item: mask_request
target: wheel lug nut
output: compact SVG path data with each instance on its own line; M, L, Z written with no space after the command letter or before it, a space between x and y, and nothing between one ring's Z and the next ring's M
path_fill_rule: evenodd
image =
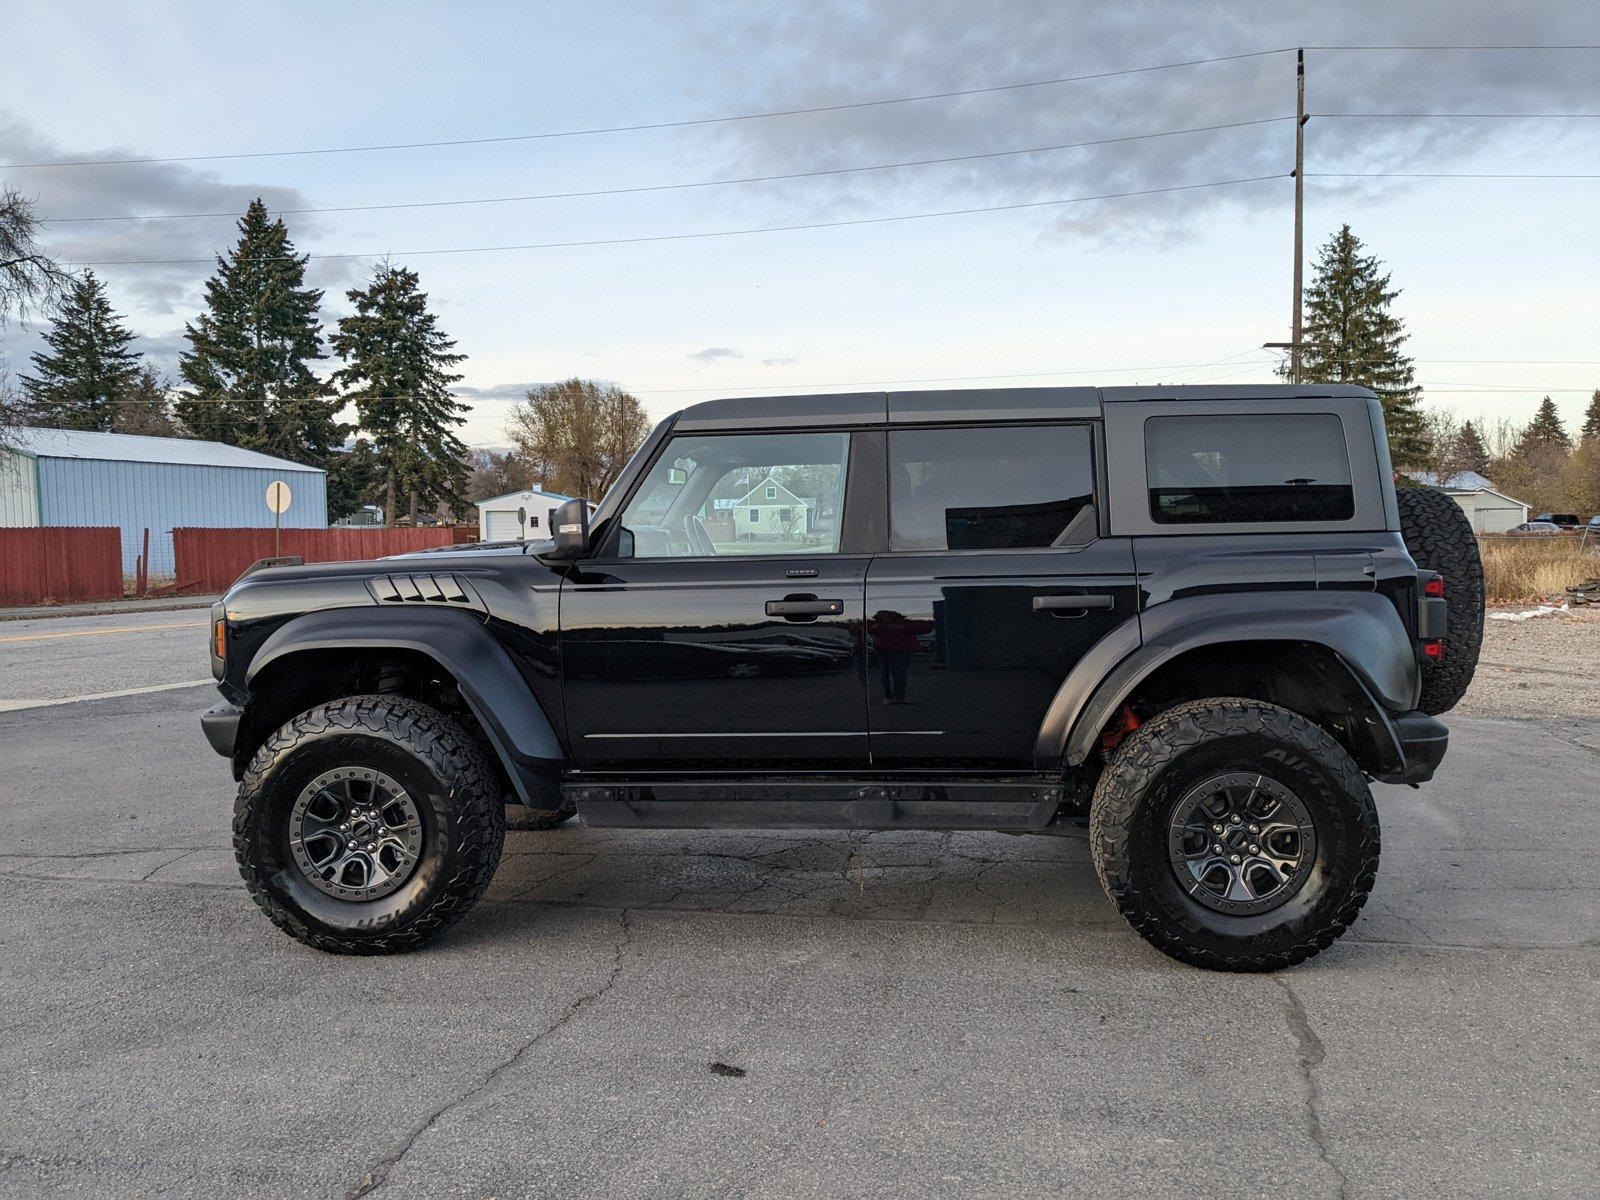
M1219 834L1223 832L1223 826L1220 824L1215 824L1211 827L1213 832Z
M1249 825L1249 830L1252 834L1256 834L1260 831L1258 825L1254 823Z
M1248 847L1251 854L1260 854L1260 847L1256 844L1252 844Z
M1232 854L1230 857L1230 861L1235 864L1239 864L1242 860L1240 854Z
M1223 850L1222 844L1220 842L1213 845L1213 853L1221 854Z

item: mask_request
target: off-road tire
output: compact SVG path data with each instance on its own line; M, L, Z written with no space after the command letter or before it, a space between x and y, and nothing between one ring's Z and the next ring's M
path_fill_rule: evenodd
M255 754L241 782L234 812L233 841L239 868L252 898L274 924L308 946L336 954L386 954L411 950L448 928L475 904L487 888L500 859L504 837L504 800L494 772L475 740L456 721L421 703L393 696L362 696L333 701L296 716L271 736ZM363 903L320 893L306 878L290 853L287 816L301 788L321 770L346 765L378 768L402 784L418 809L423 827L422 854L411 875L391 894Z
M1403 539L1418 567L1439 573L1444 578L1447 607L1447 628L1441 658L1423 660L1420 710L1433 716L1448 712L1458 703L1471 683L1480 653L1483 634L1485 601L1483 573L1477 539L1465 512L1447 493L1429 487L1404 487L1396 490Z
M1329 947L1356 919L1373 885L1379 861L1380 839L1378 817L1364 775L1341 746L1320 726L1284 708L1250 699L1224 698L1189 702L1159 713L1121 743L1103 772L1092 799L1089 841L1097 875L1116 908L1142 937L1169 956L1200 967L1230 971L1270 971L1298 963ZM1228 915L1208 909L1183 890L1168 854L1168 821L1187 789L1222 771L1244 771L1268 776L1297 795L1316 824L1316 845L1311 869L1300 889L1278 907L1252 915Z

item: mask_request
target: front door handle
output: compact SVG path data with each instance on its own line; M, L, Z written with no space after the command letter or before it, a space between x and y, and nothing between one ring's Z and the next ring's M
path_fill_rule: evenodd
M1056 595L1035 595L1032 600L1033 611L1059 611L1078 612L1094 609L1109 609L1115 606L1115 598L1110 594L1058 594Z
M799 599L771 600L765 603L765 613L769 616L783 617L787 619L809 619L826 615L841 615L844 610L844 602L840 599L820 599Z

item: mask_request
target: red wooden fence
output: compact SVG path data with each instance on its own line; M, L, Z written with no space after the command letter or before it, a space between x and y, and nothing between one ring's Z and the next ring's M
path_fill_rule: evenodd
M0 528L0 605L19 605L111 599L123 596L122 558L119 529L96 527L36 527L32 528Z
M273 529L207 528L179 528L173 530L175 582L180 589L219 593L225 591L252 562L275 555ZM369 559L452 544L455 536L449 527L391 528L342 527L322 529L282 529L280 554L301 556L307 563Z

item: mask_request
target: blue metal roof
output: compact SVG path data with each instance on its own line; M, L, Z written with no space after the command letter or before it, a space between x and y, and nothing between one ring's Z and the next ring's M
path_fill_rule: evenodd
M321 469L220 443L173 437L160 437L42 428L25 428L15 432L11 447L35 458L75 459L103 461L152 463L215 467L244 467L289 472L325 474Z

